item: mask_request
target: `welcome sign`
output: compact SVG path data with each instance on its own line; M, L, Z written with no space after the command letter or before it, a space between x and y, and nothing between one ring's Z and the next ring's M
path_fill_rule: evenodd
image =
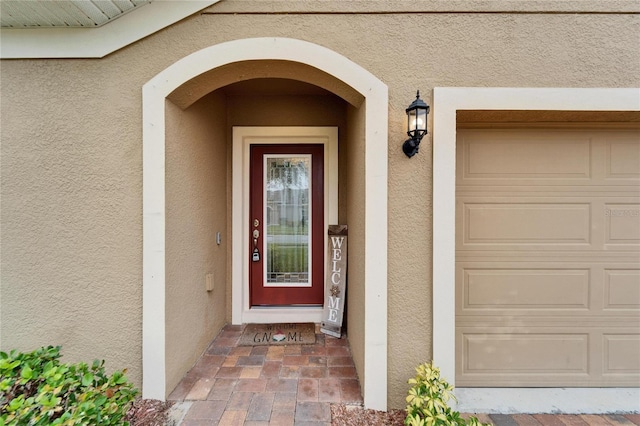
M347 225L330 225L328 231L328 250L326 276L324 310L321 325L321 332L339 338L341 337L341 331L343 320L345 297L347 265Z

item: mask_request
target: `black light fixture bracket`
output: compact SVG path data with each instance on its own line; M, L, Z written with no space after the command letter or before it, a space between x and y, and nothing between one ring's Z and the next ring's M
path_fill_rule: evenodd
M421 141L421 138L416 139L416 138L411 137L404 142L402 146L403 152L410 158L417 154L419 150L419 145Z
M404 153L410 158L418 153L421 140L427 133L427 116L431 108L420 98L420 94L418 89L416 96L416 98L406 110L407 118L408 116L407 129L407 134L411 137L404 142L402 148Z

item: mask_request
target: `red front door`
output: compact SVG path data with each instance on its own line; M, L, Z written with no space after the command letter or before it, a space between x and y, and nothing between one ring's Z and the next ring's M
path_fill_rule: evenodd
M249 231L250 301L250 306L322 305L324 282L324 175L324 146L319 144L275 145L251 145L250 162L250 216Z

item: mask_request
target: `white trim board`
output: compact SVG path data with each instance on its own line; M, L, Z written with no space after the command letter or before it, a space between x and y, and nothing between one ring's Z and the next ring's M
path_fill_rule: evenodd
M47 28L25 29L4 28L0 30L1 49L0 50L0 59L59 58L101 58L139 40L216 3L221 0L155 0L150 3L143 5L108 23L96 28Z
M232 324L284 322L321 322L322 307L296 308L250 308L249 303L249 258L244 254L249 253L249 192L250 145L276 143L280 144L311 143L320 143L324 145L324 229L328 229L328 224L337 224L338 216L338 129L333 127L233 127L232 172L232 218L243 218L239 220L232 220ZM324 246L324 254L327 250L325 237Z
M594 111L640 111L640 89L636 88L476 88L445 88L434 88L433 149L433 357L436 365L440 368L442 376L455 386L455 197L456 137L456 111L461 110L533 110ZM478 411L495 410L497 399L483 399L488 388L458 389L459 394L478 402L487 401L487 406L475 405ZM513 395L514 399L524 401L528 396L517 389L509 389L507 393ZM638 399L625 401L638 410ZM584 399L582 404L588 404L588 400Z
M165 102L168 95L183 84L207 71L236 62L252 60L284 60L305 64L320 70L347 84L365 97L365 217L364 278L366 282L364 328L364 351L363 394L365 407L386 411L387 401L387 250L388 126L388 87L366 70L340 54L316 44L294 39L270 37L236 40L208 47L184 57L161 72L143 86L143 373L143 397L164 400L166 383L165 362L165 122Z

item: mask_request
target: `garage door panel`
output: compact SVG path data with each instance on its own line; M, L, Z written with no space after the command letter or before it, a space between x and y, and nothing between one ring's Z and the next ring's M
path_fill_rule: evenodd
M640 130L633 130L602 132L581 132L573 130L503 130L460 130L458 136L457 165L456 172L458 185L543 185L552 186L637 185L640 181Z
M624 247L628 250L600 251L580 250L580 246L573 249L552 250L531 252L527 247L517 247L500 250L483 250L481 244L466 250L459 250L457 257L469 267L487 261L492 262L493 267L497 265L501 267L512 267L514 262L518 264L529 261L542 262L546 265L558 262L561 257L561 267L572 268L581 268L585 265L600 264L606 265L612 261L616 265L608 265L620 269L635 269L638 265L638 250L631 247Z
M606 203L605 208L605 220L606 240L607 244L640 244L640 204L635 203L619 204Z
M456 386L461 387L487 386L487 381L492 382L493 386L508 387L545 387L552 386L577 387L600 387L604 386L635 387L640 385L640 336L637 331L627 326L628 333L621 333L611 328L593 327L587 332L571 327L531 327L526 329L487 327L457 327L456 341L458 357L456 365Z
M640 180L640 144L637 142L640 137L636 134L626 134L610 136L606 143L606 158L607 162L606 173L606 177L610 179L629 179L637 181Z
M475 312L466 316L463 320L458 321L456 325L462 329L473 331L483 330L483 332L490 331L494 328L514 333L539 329L543 328L556 330L565 329L579 330L581 332L599 328L606 328L613 331L627 330L629 329L637 333L639 324L637 317L629 313L615 316L607 315L591 315L569 314L565 311L547 312L546 314L541 311L531 311L526 313L510 310L501 312L497 315L488 315L489 312Z
M590 244L590 204L556 203L463 203L462 208L463 237L465 245L486 243L497 244L536 244L541 243Z
M463 130L458 133L456 200L456 386L568 387L640 386L640 130L582 130L504 129Z
M576 269L558 268L550 269L465 269L461 272L463 280L461 298L463 310L470 311L476 310L517 309L535 310L544 309L558 309L589 310L589 269L576 270Z
M605 269L604 286L604 309L609 311L628 310L640 311L640 269Z
M604 359L603 362L604 369L603 373L605 376L626 375L640 375L640 335L635 334L603 334Z
M456 322L463 324L469 319L477 321L479 316L490 317L495 316L496 321L510 320L528 326L542 317L549 317L564 323L600 325L620 319L622 327L632 318L640 325L640 267L637 253L629 253L623 256L619 253L610 253L609 260L601 258L595 253L566 255L562 252L539 258L531 258L526 250L519 253L509 252L510 262L506 259L507 253L501 256L493 251L491 257L481 257L475 252L459 254L456 264Z
M461 157L465 161L459 162L463 166L460 170L462 179L509 179L542 178L546 179L589 178L591 169L591 141L589 136L575 136L562 132L547 133L543 135L533 132L520 133L495 131L464 133L463 138Z
M577 373L586 374L588 370L588 350L589 338L588 334L544 333L465 334L462 337L466 361L464 365L465 373L487 373L492 371L507 375L516 373L557 374L573 374Z
M560 198L567 201L581 203L595 201L600 201L613 204L617 202L638 204L640 200L640 183L635 182L623 185L618 182L611 181L607 184L589 185L544 185L533 182L524 182L520 185L512 185L482 184L458 186L458 193L465 201L470 202L481 200L491 200L491 202L502 202L522 197L529 197L531 202L551 202Z
M573 333L562 330L539 330L526 333L506 330L502 332L494 328L485 334L480 330L459 331L456 342L460 356L457 363L456 387L486 386L487 381L498 387L518 387L525 383L527 387L544 387L561 380L569 386L589 386L591 371L589 356L590 335L585 333Z
M522 191L519 196L490 196L478 191L459 191L458 195L456 215L457 225L457 250L474 250L479 244L483 250L501 250L527 246L536 251L559 250L630 250L637 252L640 247L640 198L633 197L611 196L609 191L588 198L576 195L570 196L560 193L545 197L535 196ZM557 202L564 199L564 203Z

